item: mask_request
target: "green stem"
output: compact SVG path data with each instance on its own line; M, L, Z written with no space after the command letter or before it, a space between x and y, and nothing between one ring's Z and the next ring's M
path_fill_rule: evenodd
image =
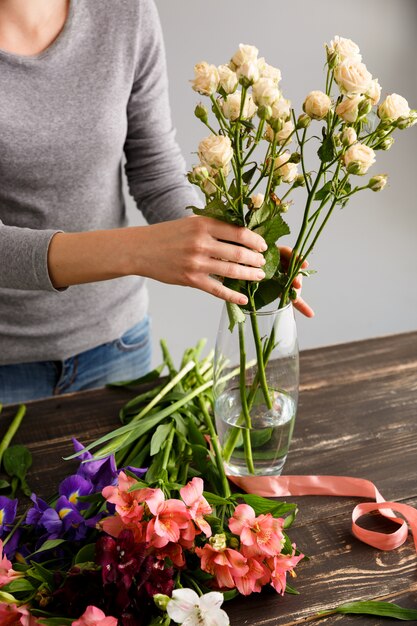
M2 440L0 444L0 466L2 460L3 454L10 444L21 423L26 412L26 408L25 405L20 405L16 414L14 418Z
M164 448L164 452L161 466L161 470L167 470L167 466L169 461L169 457L171 452L173 441L175 434L175 429L173 423L169 434Z
M251 323L257 357L257 370L259 382L262 390L267 408L272 410L272 403L266 378L264 359L261 339L259 331L256 308L252 296L250 300L252 312L251 310L250 317Z
M214 427L212 420L202 396L198 396L199 404L203 414L203 418L211 439L211 445L213 447L216 465L221 482L222 490L223 491L221 495L226 498L230 497L231 493L229 483L225 473L220 445L217 433Z
M240 362L239 382L241 403L245 426L242 430L242 435L245 454L246 465L250 474L254 474L255 472L252 455L250 432L252 426L250 414L248 409L246 393L246 357L244 331L244 322L238 322L239 338Z

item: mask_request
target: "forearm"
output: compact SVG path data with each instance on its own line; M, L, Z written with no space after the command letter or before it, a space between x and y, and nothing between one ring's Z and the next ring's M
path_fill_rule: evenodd
M49 247L48 256L48 267L51 281L55 288L61 288L79 284L95 282L141 273L141 252L148 227L130 227L125 228L72 233L58 233L53 237Z

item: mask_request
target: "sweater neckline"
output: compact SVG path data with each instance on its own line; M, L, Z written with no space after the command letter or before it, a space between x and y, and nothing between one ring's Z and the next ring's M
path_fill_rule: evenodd
M14 61L20 64L31 63L43 60L45 58L51 56L57 52L66 44L73 26L75 10L76 0L69 0L68 13L63 27L57 36L46 49L35 55L25 55L17 54L4 50L0 49L0 56L8 60Z

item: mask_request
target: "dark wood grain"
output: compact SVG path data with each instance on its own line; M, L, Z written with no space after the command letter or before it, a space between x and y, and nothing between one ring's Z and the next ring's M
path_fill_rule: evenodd
M369 479L375 483L386 498L417 506L417 332L305 351L301 356L301 382L299 407L293 441L285 469L287 474L318 474L347 475ZM382 552L362 544L351 535L351 511L360 499L328 497L301 497L296 499L300 510L290 536L310 558L298 566L298 578L292 582L301 593L297 597L266 592L234 600L227 607L233 626L250 625L286 626L308 623L316 613L347 601L369 599L382 599L396 602L408 608L417 608L417 557L411 540L394 552ZM85 444L118 425L118 410L132 394L126 390L103 389L29 403L24 425L15 440L29 445L34 457L31 485L39 495L47 496L69 471L70 465L61 458L72 451L70 439L74 435ZM333 615L321 620L320 624L346 624L389 625L398 621L368 616ZM1 415L0 434L4 431L14 412L14 407L6 407ZM363 522L369 527L381 528L381 518L371 515Z

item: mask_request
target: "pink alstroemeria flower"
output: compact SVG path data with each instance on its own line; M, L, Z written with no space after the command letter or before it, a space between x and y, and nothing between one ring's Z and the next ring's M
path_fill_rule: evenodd
M201 569L211 574L215 577L217 584L220 588L234 588L236 585L235 578L241 578L246 575L249 569L246 558L239 552L230 548L214 547L208 543L202 548L196 548L196 554L201 558Z
M9 583L14 579L25 575L21 572L17 572L13 570L11 561L7 559L7 558L3 553L3 543L0 539L0 553L1 557L0 564L0 588Z
M304 554L295 555L295 544L293 544L293 551L292 555L280 555L267 559L267 565L271 572L271 584L277 592L283 595L286 587L286 576L288 572L293 576L297 576L293 570L300 560L304 558Z
M212 512L212 508L202 494L203 494L204 481L198 477L194 477L187 485L180 489L180 494L187 507L192 519L200 530L208 537L212 535L212 530L208 522L204 518L204 516L210 514Z
M72 626L117 626L118 620L114 617L105 615L102 610L94 606L88 606L86 610L82 616L78 619L76 621L72 622Z
M0 602L0 622L1 626L40 626L40 624L29 612L25 606L18 606L15 604L11 604L3 602Z
M190 519L190 515L182 501L175 499L165 500L162 490L156 488L150 498L146 498L146 503L150 511L155 517L149 521L147 528L147 541L155 547L160 548L165 546L170 542L177 543L180 538L180 531L188 527Z
M142 491L154 491L150 489L141 489L130 492L128 491L137 481L133 478L128 476L121 470L118 477L118 484L115 486L107 486L102 491L103 497L109 502L115 504L117 512L125 523L134 522L139 522L143 516L143 507L141 504L146 496Z
M283 535L282 531L283 523L283 519L279 518L274 518L270 513L256 517L254 509L250 506L246 504L241 504L236 507L233 515L229 520L229 527L232 532L240 536L240 542L251 549L244 553L248 556L257 556L261 555L274 556L281 553L283 542Z
M243 576L239 577L235 577L235 584L239 592L243 595L249 595L254 592L260 592L264 584L270 581L271 575L267 567L254 558L247 558L248 572Z

